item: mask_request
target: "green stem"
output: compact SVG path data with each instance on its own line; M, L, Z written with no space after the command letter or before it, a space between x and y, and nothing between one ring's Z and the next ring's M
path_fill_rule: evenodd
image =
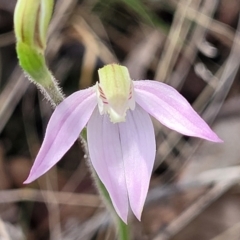
M48 84L44 86L43 84L37 84L41 90L43 94L46 98L48 100L49 100L54 108L58 105L64 100L64 96L61 91L61 90L58 86L56 81L50 72L50 71L47 72L50 73L46 76L48 77L43 80Z
M104 185L98 177L95 171L92 169L94 172L94 179L96 183L100 194L104 199L108 208L113 215L115 220L118 236L118 240L130 240L130 227L123 222L116 213L111 201L109 194Z
M119 240L130 240L130 233L129 229L130 230L129 226L124 223L119 217L118 220L118 226L119 236Z

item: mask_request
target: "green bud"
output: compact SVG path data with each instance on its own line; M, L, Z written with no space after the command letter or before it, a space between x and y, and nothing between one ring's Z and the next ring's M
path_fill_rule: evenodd
M36 82L44 87L48 86L52 84L52 79L51 74L48 69L46 65L44 53L46 46L46 36L49 23L52 14L53 8L53 0L18 0L15 10L14 17L15 34L17 41L16 48L19 60L20 65L26 73L30 76L31 80Z
M17 42L22 42L30 46L37 51L43 53L46 47L46 36L49 23L52 15L53 7L53 0L18 0L16 6L14 16L14 21L15 31Z
M14 26L17 43L16 44L16 49L20 65L31 81L37 85L41 90L45 97L50 100L53 106L59 104L63 99L63 95L50 71L48 69L46 63L44 54L46 46L47 38L46 39L49 23L52 15L53 7L54 0L18 0L15 10L14 17Z
M46 46L46 39L47 31L49 23L53 9L53 0L18 0L15 10L14 15L14 21L15 33L17 41L17 45L16 48L20 65L30 78L34 82L46 87L53 85L51 74L47 67L45 59L44 53Z
M19 61L21 66L24 70L30 77L31 78L30 80L37 83L41 84L44 87L46 87L53 82L48 80L52 78L50 73L46 65L44 56L40 53L38 52L30 46L23 42L18 42L16 47L18 54Z

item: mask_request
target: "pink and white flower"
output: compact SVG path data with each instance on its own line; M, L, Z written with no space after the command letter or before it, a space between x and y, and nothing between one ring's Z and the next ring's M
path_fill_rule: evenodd
M48 124L44 140L30 173L25 183L30 183L45 173L60 160L77 139L83 128L87 125L87 138L91 163L96 172L108 191L114 207L121 219L126 223L130 207L136 217L140 220L143 207L148 190L156 152L156 146L153 126L150 115L169 128L185 135L202 138L214 142L223 142L220 138L216 135L199 115L194 110L184 97L173 88L163 83L147 80L131 81L127 68L115 64L105 66L99 70L100 82L92 87L74 93L64 100L55 110Z

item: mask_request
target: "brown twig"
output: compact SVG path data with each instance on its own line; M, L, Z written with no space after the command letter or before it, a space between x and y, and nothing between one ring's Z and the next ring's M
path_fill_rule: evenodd
M102 207L101 201L99 197L95 195L85 194L80 194L64 192L51 191L47 190L39 190L29 189L25 188L27 189L5 190L0 191L0 204L6 203L10 203L24 201L29 201L44 202L52 204L61 204L72 205L90 207ZM51 198L52 194L54 194L55 198L53 201Z

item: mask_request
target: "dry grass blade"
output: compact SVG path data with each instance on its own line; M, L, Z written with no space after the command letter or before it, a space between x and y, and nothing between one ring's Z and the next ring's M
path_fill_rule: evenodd
M195 13L190 20L194 21L196 20L198 24L196 25L194 29L192 29L192 33L190 38L183 51L182 50L183 57L182 57L180 62L179 63L176 67L176 69L168 80L168 83L172 85L174 87L178 89L180 89L181 85L183 85L185 78L194 62L197 56L198 51L197 47L199 43L203 42L206 34L206 33L209 29L209 25L211 25L212 18L211 17L214 13L216 9L217 5L217 1L204 1L203 5L198 11L194 9ZM205 24L203 25L199 24L202 20L203 19L207 18L206 19L208 20L204 22ZM186 14L188 17L189 11L190 13L193 9L189 7Z
M212 240L224 240L229 239L234 240L238 240L240 235L240 222L236 224L222 233L218 235L218 236L211 239Z
M234 37L234 29L233 29L227 25L209 17L209 16L195 10L196 9L189 8L189 9L186 16L188 19L195 22L201 26L205 27L206 28L211 32L219 39L225 44L230 47L232 46L232 44ZM199 17L197 19L196 17L197 13ZM239 40L237 40L238 42L238 44L240 44Z
M180 0L177 9L174 16L174 20L169 33L167 39L165 46L163 50L162 57L158 65L157 70L155 75L155 79L165 82L171 71L173 66L172 61L175 62L179 53L180 53L181 47L178 47L178 45L182 46L182 42L181 41L185 38L187 33L190 26L188 22L186 27L185 25L186 23L186 15L189 7L192 2L192 0ZM179 39L180 35L182 38Z
M98 196L87 194L80 194L64 192L51 191L47 190L22 189L18 189L16 190L2 190L0 193L0 203L11 203L15 202L28 201L45 202L51 204L62 204L71 205L82 206L98 208L98 207L102 207L100 198ZM53 193L55 197L55 199L51 199Z
M63 233L63 239L79 240L83 240L92 239L92 237L97 235L96 232L101 226L102 225L107 226L108 222L109 224L110 217L108 213L106 212L103 213L95 214L92 218L81 224L74 224L68 227ZM78 230L81 229L81 231Z
M118 62L116 58L103 43L93 31L87 23L79 16L73 18L72 23L72 34L76 35L77 40L83 44L85 49L85 53L83 59L83 63L81 67L81 74L79 82L79 86L81 90L90 86L92 82L95 68L97 61L101 57L104 63Z
M221 196L232 186L233 186L233 182L231 181L224 181L217 183L214 187L197 201L188 208L178 217L171 223L160 233L152 240L169 240L179 232L188 224L200 214L204 210L217 199Z
M203 115L206 119L208 118L211 122L215 118L220 109L220 108L230 89L232 85L238 70L239 69L240 61L239 57L240 51L239 40L240 42L240 17L239 15L237 31L234 38L233 43L230 54L227 60L223 69L220 69L221 75L219 78L219 81L216 87L213 101L211 101L210 105ZM211 97L207 94L205 96L205 91L203 91L194 105L196 109L203 108L204 106L203 101L204 97L206 100L206 96ZM214 81L218 78L212 78L213 82ZM206 91L208 91L209 92L207 88ZM210 86L209 89L211 88Z
M11 239L8 233L5 225L1 218L0 219L0 235L1 239L6 240L11 240Z
M25 77L22 73L21 69L18 67L16 67L3 90L0 95L0 120L1 118L0 125L0 132L2 131L8 121L14 110L16 106L19 102L28 87L30 83Z
M7 45L15 43L15 36L13 31L10 32L2 34L0 34L0 48L3 47L7 46Z
M154 30L150 29L150 32L148 29L146 36L129 54L125 60L124 63L128 68L129 71L132 78L132 79L137 80L142 79L145 73L145 69L147 69L149 65L149 62L151 62L155 53L159 47L163 45L165 38L164 34L157 30Z

